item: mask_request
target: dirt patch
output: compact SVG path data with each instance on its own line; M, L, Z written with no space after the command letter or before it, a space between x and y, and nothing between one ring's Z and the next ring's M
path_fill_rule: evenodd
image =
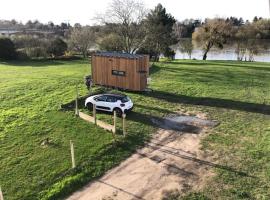
M68 200L131 200L135 199L156 200L162 199L162 196L168 191L173 191L177 190L183 193L193 189L199 189L203 186L206 179L212 175L210 168L215 164L205 161L206 155L200 149L200 140L206 130L216 125L218 123L207 120L201 117L196 117L181 115L175 115L160 119L152 119L152 122L156 124L160 128L147 145L122 163L117 167L107 172L103 177L96 181L92 182L85 187L68 198Z

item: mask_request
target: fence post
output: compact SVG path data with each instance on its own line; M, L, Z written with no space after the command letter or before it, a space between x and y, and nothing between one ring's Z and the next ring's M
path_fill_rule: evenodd
M94 120L94 124L97 124L96 113L96 105L94 103L93 108L93 114Z
M4 200L3 194L0 186L0 200Z
M116 132L116 119L117 121L116 111L114 111L114 117L113 130L113 134L117 133Z
M75 106L75 115L79 115L78 106L78 84L76 87L76 93Z
M76 167L75 162L74 149L74 145L71 139L70 141L71 155L72 164L72 168L75 168Z
M126 114L124 113L122 114L123 122L123 135L126 136Z

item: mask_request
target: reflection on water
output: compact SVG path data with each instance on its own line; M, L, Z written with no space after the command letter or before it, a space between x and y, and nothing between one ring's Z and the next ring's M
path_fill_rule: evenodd
M223 50L213 50L208 53L207 60L237 60L237 55L235 54L235 50L231 49L225 49ZM258 55L255 55L254 58L255 61L262 62L270 62L270 50L262 52ZM194 58L200 60L201 60L203 56L203 52L200 50L194 50L192 54L192 59ZM189 59L189 56L186 54L181 53L179 50L178 51L177 49L175 58L178 59ZM247 59L248 61L248 56Z

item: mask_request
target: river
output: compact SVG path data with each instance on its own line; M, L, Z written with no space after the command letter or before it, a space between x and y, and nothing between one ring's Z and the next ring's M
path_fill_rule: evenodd
M207 60L237 60L237 56L234 49L224 49L222 50L212 50L208 53ZM266 51L260 52L260 54L254 56L254 61L261 62L270 62L270 50ZM201 60L203 56L202 57L203 53L202 50L196 49L195 49L192 54L192 59L196 59ZM176 50L176 53L175 58L178 59L189 59L189 56L186 54L181 53L179 50ZM248 60L248 57L247 58Z

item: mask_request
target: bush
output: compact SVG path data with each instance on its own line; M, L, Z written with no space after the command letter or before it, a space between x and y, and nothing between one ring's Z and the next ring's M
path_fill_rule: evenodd
M57 56L56 57L64 55L64 54L67 49L67 45L61 38L57 38L53 40L50 43L47 51L49 51L47 52L53 56L51 57L53 57Z
M46 58L48 56L46 50L46 48L42 47L31 47L33 48L29 48L25 50L26 53L29 57L34 58Z
M15 59L16 57L16 51L14 43L8 38L0 38L0 59L9 60Z
M176 52L175 54L175 51L168 47L168 48L165 49L164 54L165 57L170 59L174 60Z
M17 50L17 54L16 59L21 60L28 60L29 58L27 54L26 55L25 51L21 50Z
M47 50L48 47L50 43L48 39L35 36L31 35L21 35L19 36L14 36L12 39L14 43L16 48L19 50L20 54L26 54L24 55L19 55L21 59L21 57L25 57L25 55L30 58L44 58L48 57Z

